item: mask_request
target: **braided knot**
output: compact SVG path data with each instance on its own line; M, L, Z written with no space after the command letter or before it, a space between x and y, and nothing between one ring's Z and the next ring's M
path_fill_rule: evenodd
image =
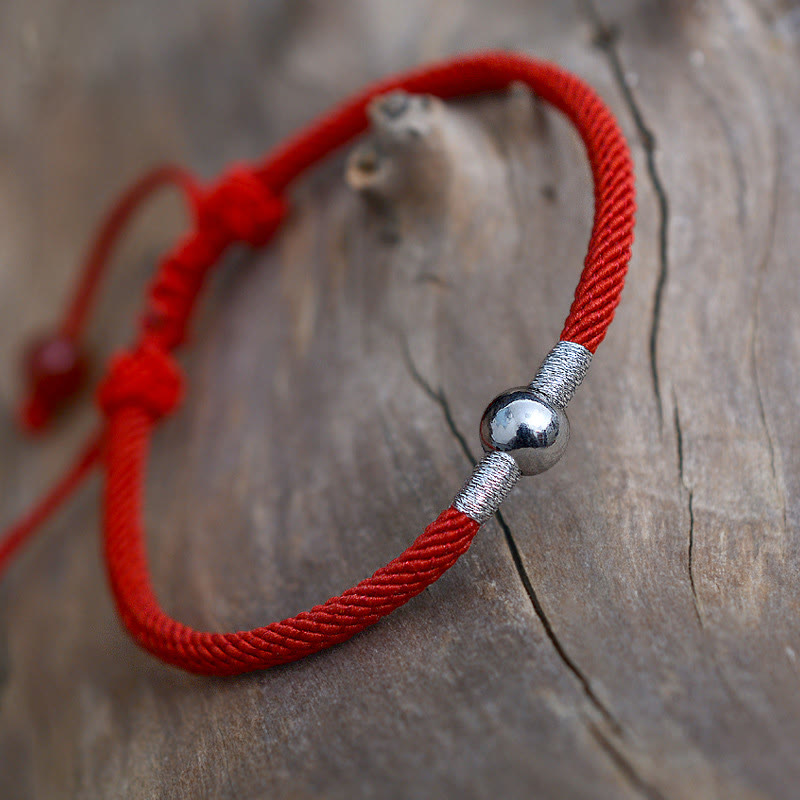
M256 248L266 244L278 228L288 212L288 206L282 198L273 193L267 185L251 171L242 167L237 167L227 172L205 195L199 202L198 223L200 230L218 231L224 240L244 242Z
M183 395L183 376L173 357L160 347L144 342L131 352L123 352L112 359L106 376L98 388L97 401L103 413L108 417L122 407L135 407L145 411L155 420L171 413L181 402Z

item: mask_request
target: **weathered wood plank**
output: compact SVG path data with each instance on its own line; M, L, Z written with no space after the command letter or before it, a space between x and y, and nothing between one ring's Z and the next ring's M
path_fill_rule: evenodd
M366 79L434 57L479 46L509 46L551 57L590 80L618 113L636 155L640 210L634 259L619 315L570 411L574 438L560 467L520 486L456 568L412 603L343 647L272 672L226 681L186 677L141 654L118 628L97 553L97 483L74 500L0 584L0 794L4 797L311 797L793 797L799 777L800 426L793 403L800 390L796 202L800 188L797 11L776 2L536 4L506 0L485 4L300 3L111 6L87 0L67 5L8 2L0 10L0 358L9 366L26 336L52 319L87 233L114 190L147 164L174 157L210 176L232 159L251 158ZM558 334L580 266L591 217L589 177L579 144L564 122L519 94L421 111L423 151L414 159L390 146L386 163L405 168L406 185L379 187L385 202L377 207L346 186L344 156L319 170L294 192L294 215L273 248L226 264L209 298L186 364L192 387L189 403L156 438L148 488L149 533L156 585L168 610L202 628L246 627L294 612L339 591L399 552L461 485L482 406L498 389L527 380ZM90 338L98 353L125 339L151 259L180 227L180 213L167 200L146 217L123 250ZM0 506L4 520L29 504L91 425L92 412L82 409L37 448L20 438L8 417L0 426ZM10 409L16 386L11 366L0 370L2 400Z

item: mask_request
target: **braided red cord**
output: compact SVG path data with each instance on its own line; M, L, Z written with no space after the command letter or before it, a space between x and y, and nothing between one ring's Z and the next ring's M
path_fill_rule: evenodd
M634 187L632 165L627 145L610 111L587 84L553 65L516 54L491 52L464 56L377 83L322 118L268 156L260 166L234 169L204 192L186 172L169 167L148 175L125 194L102 228L89 259L84 279L62 327L62 336L73 343L85 319L114 240L135 208L157 187L169 182L185 190L195 213L194 227L161 261L150 289L137 343L131 350L115 358L98 390L98 403L106 418L105 445L104 544L110 582L122 621L137 643L163 660L198 674L230 675L293 661L351 637L401 605L440 577L468 548L480 525L452 507L444 511L403 554L348 591L292 618L249 631L218 633L198 632L168 617L159 605L151 587L141 515L148 446L153 427L180 404L183 392L182 376L170 352L182 342L205 277L231 243L242 242L259 247L271 239L288 210L280 195L298 175L367 128L366 106L374 97L395 89L433 94L444 98L502 89L513 81L522 81L569 118L584 140L594 179L595 217L584 267L561 338L595 350L604 337L618 303L630 255L634 221ZM37 508L5 534L0 545L0 572L17 549L86 476L101 451L101 435L97 436L70 471ZM41 369L33 387L50 410L58 404L47 396L47 370ZM53 389L60 403L65 388Z
M136 641L161 659L194 672L221 675L261 669L292 661L347 639L396 609L441 576L468 548L480 525L452 508L443 512L403 554L340 596L289 619L249 631L222 634L198 632L170 618L161 609L151 587L141 520L142 497L147 448L153 423L152 417L133 406L116 412L110 419L105 500L105 554L113 592L122 620Z

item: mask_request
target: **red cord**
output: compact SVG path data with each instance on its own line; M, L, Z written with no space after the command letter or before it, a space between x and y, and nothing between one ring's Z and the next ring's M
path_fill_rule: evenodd
M268 243L288 211L281 194L302 172L367 129L366 105L378 95L397 89L434 94L446 98L499 90L519 80L566 115L584 140L594 182L595 214L586 260L561 337L594 351L604 337L620 297L632 245L635 208L633 170L627 145L613 116L592 89L576 77L551 64L517 54L489 52L460 57L379 82L316 121L253 168L237 167L203 192L188 173L172 166L151 172L125 193L104 222L89 256L82 281L55 341L74 349L60 359L41 359L29 367L33 392L25 407L39 411L27 415L28 426L41 427L75 390L80 378L64 367L80 363L77 342L113 244L135 209L158 187L175 184L186 194L195 216L193 228L161 260L149 289L139 336L131 350L113 358L96 396L107 423L104 432L94 437L68 473L30 514L7 531L0 542L0 574L13 553L82 481L105 448L104 545L110 583L122 621L137 643L161 659L194 673L230 675L293 661L349 638L409 600L442 575L468 548L480 525L452 507L441 513L403 554L351 589L295 617L254 630L231 633L200 633L170 618L160 607L151 587L141 515L148 448L153 427L180 404L183 394L182 376L170 352L183 342L195 303L208 273L231 243L243 242L255 247Z
M25 544L28 540L61 504L76 490L98 462L100 457L102 437L98 434L90 438L75 460L73 464L40 501L37 505L5 531L0 542L0 576L5 571L16 551Z
M146 173L126 190L118 199L101 224L87 257L80 279L57 333L41 337L26 351L25 366L29 390L19 414L20 425L28 432L38 432L46 428L53 418L81 389L87 376L86 359L82 353L78 340L82 333L112 251L121 233L125 230L134 214L155 192L164 187L171 186L181 189L191 209L196 209L199 203L200 191L194 177L180 167L165 165Z

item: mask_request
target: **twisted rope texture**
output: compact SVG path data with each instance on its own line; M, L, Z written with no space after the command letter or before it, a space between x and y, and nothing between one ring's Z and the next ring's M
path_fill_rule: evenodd
M480 525L451 507L442 513L404 553L343 594L294 617L253 630L231 633L208 633L196 631L170 618L162 611L151 587L141 520L145 457L153 420L147 412L131 407L115 413L110 420L107 459L107 482L105 512L105 554L113 592L124 624L138 643L163 660L196 673L227 675L284 664L348 639L403 604L440 577L467 550Z

